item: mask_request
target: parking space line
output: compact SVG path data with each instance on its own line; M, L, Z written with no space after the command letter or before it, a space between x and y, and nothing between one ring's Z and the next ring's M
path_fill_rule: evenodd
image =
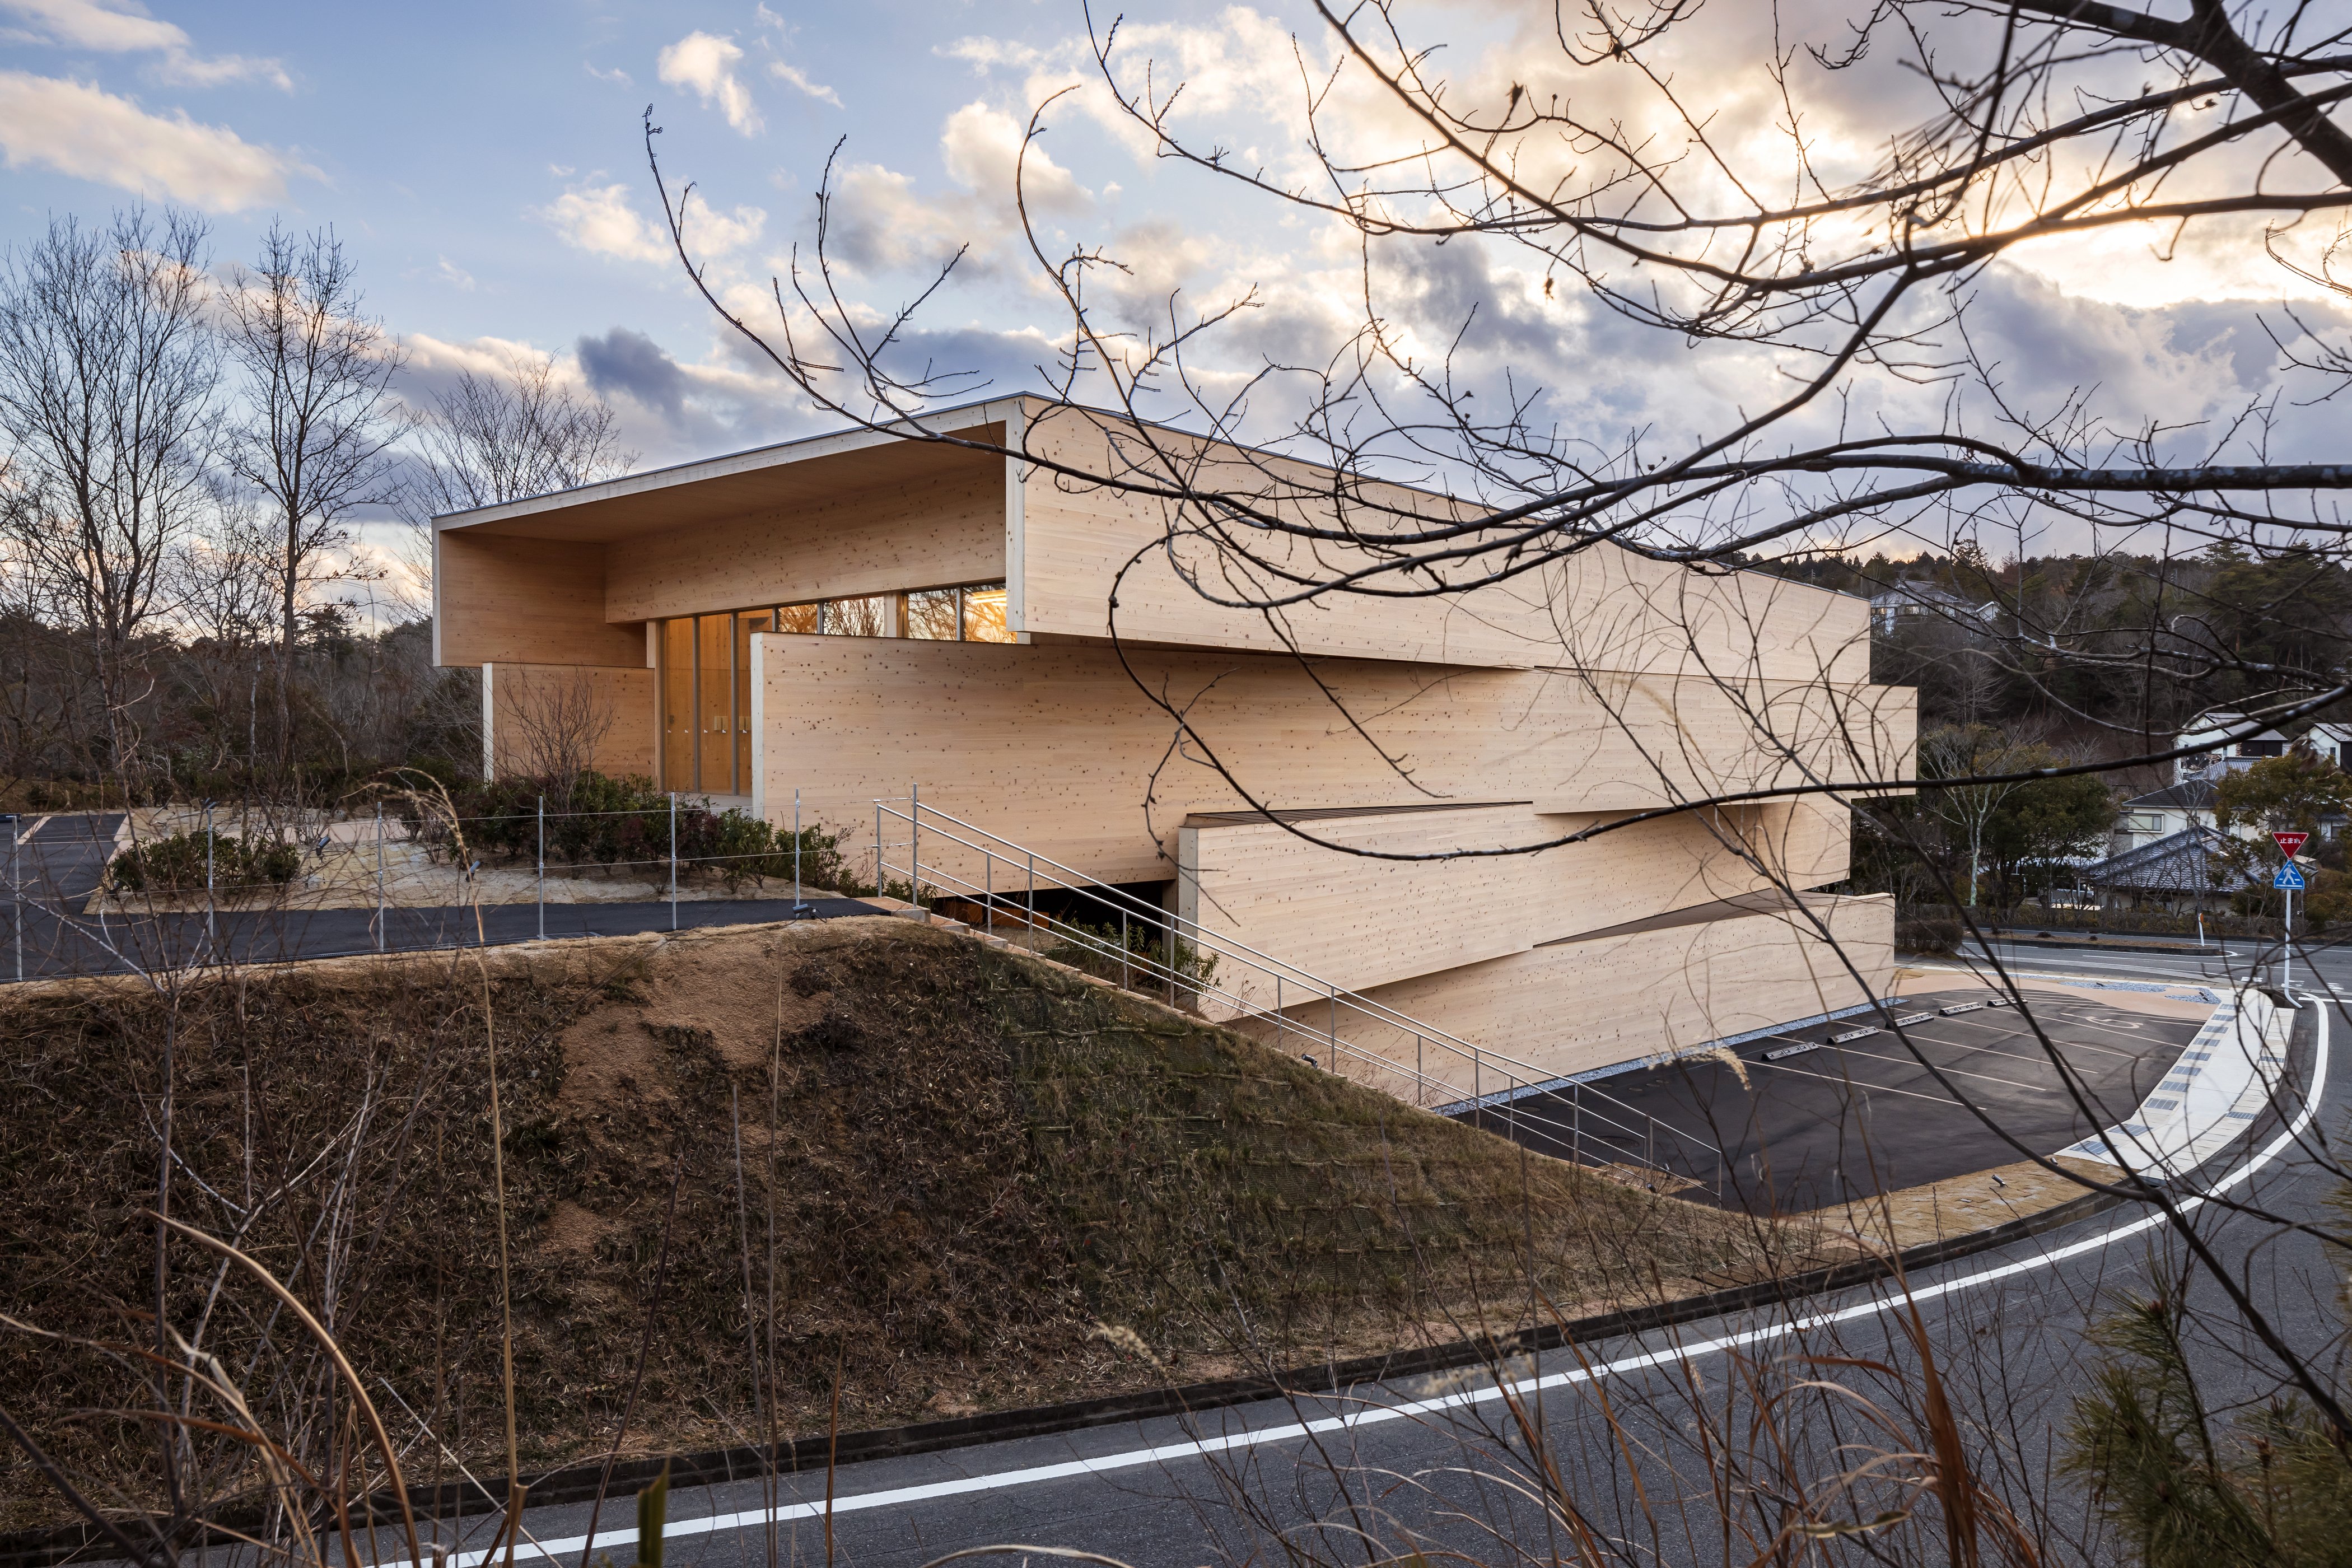
M1776 1062L1764 1062L1759 1060L1748 1065L1814 1079L1852 1088L1866 1092L1876 1092L1925 1100L1936 1103L1958 1107L1961 1102L1948 1097L1926 1094L1912 1090L1874 1084L1843 1076L1818 1073Z
M1925 1043L1944 1047L1948 1049L1994 1055L2030 1063L2046 1065L2049 1061L2046 1054L2000 1050L1995 1047L1962 1041L1945 1041L1929 1038ZM2057 1037L2053 1042L2062 1051L2076 1049L2137 1061L2146 1053L2124 1051Z
M1939 1064L1940 1070L1948 1075L1971 1078L2034 1092L2055 1092L2056 1085L2035 1085L1969 1071ZM1891 1057L1848 1047L1844 1048L1845 1054L1902 1066L1908 1066L1927 1070L1913 1058Z

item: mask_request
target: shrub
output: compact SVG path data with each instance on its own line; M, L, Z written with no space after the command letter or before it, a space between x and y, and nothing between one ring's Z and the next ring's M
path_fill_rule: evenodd
M1957 952L1965 931L1958 919L1940 914L1904 913L1897 917L1895 932L1895 945L1897 952L1918 953L1952 953Z
M666 868L672 850L671 798L643 775L614 778L589 770L566 780L512 777L462 784L449 791L468 849L487 860L531 861L539 855L541 828L540 802L546 800L545 850L551 863ZM740 810L713 811L709 801L679 799L674 824L680 876L717 878L732 889L758 878L788 879L793 874L793 836ZM803 880L810 886L851 890L837 834L818 826L804 827L799 837ZM414 837L427 845L446 849L453 845L448 825L413 798L397 808Z
M283 886L301 871L301 852L298 847L278 839L255 842L200 829L173 835L123 850L108 867L115 888L125 891L171 893L200 890L207 885L208 840L211 879L216 891L233 894L265 882Z

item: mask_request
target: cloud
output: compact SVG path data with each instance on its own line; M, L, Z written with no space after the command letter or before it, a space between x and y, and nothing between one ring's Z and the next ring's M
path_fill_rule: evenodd
M835 108L843 107L842 100L833 88L812 81L801 68L781 60L772 60L768 66L768 72L808 96L833 104Z
M1066 170L1054 161L1040 143L1030 145L1024 162L1023 148L1025 127L1010 115L976 101L953 111L944 125L940 144L945 167L950 177L978 194L1012 203L1018 174L1022 194L1033 209L1072 211L1087 207L1093 198Z
M471 274L445 257L438 258L437 275L445 281L461 291L471 292L477 288L477 281Z
M179 110L169 119L148 113L131 100L81 83L0 69L0 151L10 169L34 165L217 212L238 211L283 200L291 175L320 177L317 169L276 149L247 142L227 128L199 123Z
M625 70L616 68L610 69L601 69L583 60L583 70L593 79L625 87L634 85L632 77Z
M591 387L603 396L626 395L649 410L658 411L674 422L682 412L688 379L675 359L648 335L617 325L600 337L583 335L576 346L579 362Z
M290 91L292 81L277 59L236 56L202 57L194 53L190 37L177 26L149 16L127 0L0 0L0 11L17 18L28 30L16 36L52 45L105 53L160 53L160 73L166 81L209 87L231 80L259 79Z
M638 213L624 183L598 185L592 183L573 187L532 214L553 226L567 243L579 249L633 261L667 262L674 254L665 226ZM688 196L684 223L687 242L699 258L722 256L755 242L764 228L766 214L758 207L738 206L730 213L721 214L696 195Z
M587 185L567 191L534 215L551 225L567 244L583 250L632 260L660 261L669 254L667 238L640 215L630 203L627 187L618 183L603 186Z
M664 84L693 89L707 107L716 102L730 127L748 137L762 129L761 117L747 88L735 73L744 53L732 40L697 30L659 51L657 74Z

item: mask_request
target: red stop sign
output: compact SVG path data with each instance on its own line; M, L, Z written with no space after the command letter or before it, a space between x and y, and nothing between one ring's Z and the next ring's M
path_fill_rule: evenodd
M2272 836L2284 856L2291 859L2297 855L2309 837L2308 833L2298 831L2273 832Z

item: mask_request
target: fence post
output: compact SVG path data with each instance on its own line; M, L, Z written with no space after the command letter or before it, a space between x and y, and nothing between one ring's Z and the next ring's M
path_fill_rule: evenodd
M207 944L216 945L215 879L215 838L213 824L214 802L208 798L205 802L205 828L206 840Z
M543 795L538 797L537 900L538 913L537 918L539 941L545 941L544 896L544 842L545 822L544 799Z
M20 832L21 818L12 814L0 817L0 822L5 822L9 835L10 862L9 874L12 900L11 923L15 961L15 978L20 982L24 979L23 962L21 881L19 872Z
M377 946L380 953L387 951L387 922L383 803L379 799L375 805L375 852L378 889L377 921Z
M919 784L910 782L910 810L908 816L910 831L909 902L915 907L909 911L912 918L923 919L919 894Z
M983 843L983 931L992 934L993 920L992 897L992 852Z
M1329 1002L1328 1050L1329 1057L1329 1071L1337 1075L1337 1012L1338 992L1336 986L1331 991Z
M1034 897L1034 851L1029 851L1027 858L1027 914L1030 930L1034 931L1036 921Z
M807 911L807 906L803 898L802 878L801 791L797 785L794 791L793 826L794 839L793 859L794 867L794 899L792 914L798 919Z
M669 793L669 900L672 916L672 928L674 931L678 929L677 898L677 795L674 791Z
M1121 908L1121 988L1129 988L1129 949L1130 935L1129 912Z

